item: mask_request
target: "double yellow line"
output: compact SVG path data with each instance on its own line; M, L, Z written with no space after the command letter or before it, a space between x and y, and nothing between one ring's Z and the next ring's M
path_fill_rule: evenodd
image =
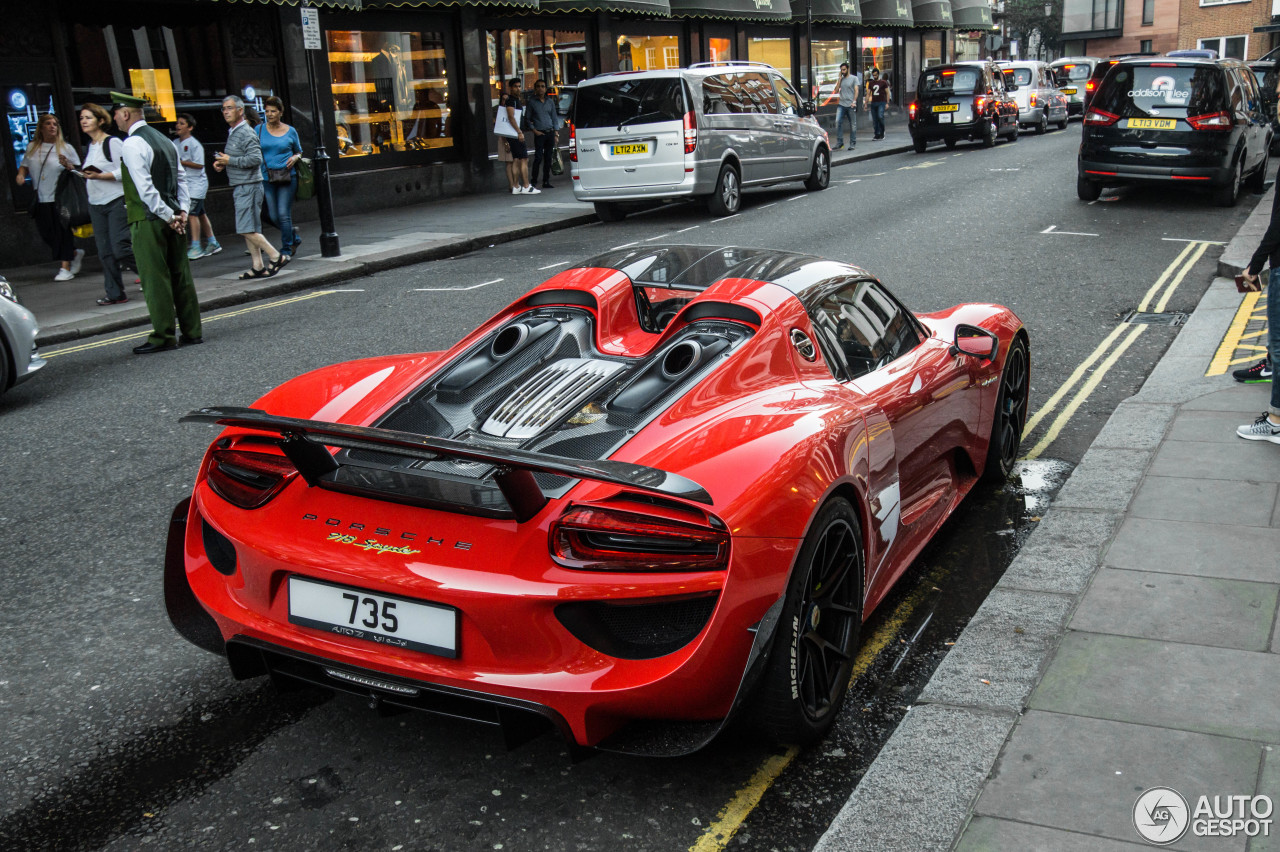
M1062 430L1078 409L1091 395L1110 369L1149 326L1145 324L1132 325L1119 324L1072 373L1064 383L1028 421L1023 432L1024 439L1049 417L1076 387L1080 387L1052 421L1040 439L1026 455L1027 459L1036 459L1058 438ZM1175 259L1165 269L1146 293L1138 307L1138 312L1147 312L1154 305L1154 313L1163 312L1175 291L1212 243L1207 241L1193 241L1187 243Z

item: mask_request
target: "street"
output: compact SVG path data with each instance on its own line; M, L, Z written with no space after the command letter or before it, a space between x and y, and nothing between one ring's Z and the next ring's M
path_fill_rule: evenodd
M1178 330L1154 324L1112 360L1091 362L1131 311L1191 312L1208 286L1220 248L1245 220L1257 197L1225 210L1190 192L1124 189L1087 205L1074 192L1079 124L1067 130L986 149L973 145L886 157L833 169L830 189L811 194L797 184L746 194L741 214L713 220L701 206L672 206L633 215L620 223L587 225L205 315L205 345L140 360L114 335L53 347L45 374L5 395L0 410L8 439L0 447L0 629L7 649L0 673L3 785L0 834L12 848L73 850L154 848L397 849L810 849L1117 404L1137 391ZM189 409L215 404L245 405L289 377L334 362L390 353L445 349L497 309L561 269L615 246L679 242L772 247L851 261L879 277L909 308L924 313L962 302L994 302L1012 307L1031 332L1032 422L1021 449L1030 457L1007 487L975 491L864 628L860 673L833 734L813 750L783 753L731 736L692 756L660 761L600 753L574 764L560 742L546 736L508 754L497 735L471 724L412 714L381 718L352 698L279 693L264 681L234 682L222 660L182 642L165 616L159 575L169 513L188 492L213 428L176 422ZM1086 361L1094 379L1054 398Z

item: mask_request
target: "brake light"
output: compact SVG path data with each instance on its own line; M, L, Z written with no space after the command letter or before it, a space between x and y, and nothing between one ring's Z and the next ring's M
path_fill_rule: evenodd
M1034 108L1037 104L1037 97L1034 92L1029 94L1029 106Z
M683 122L684 128L684 154L692 154L696 148L698 140L698 130L695 113L691 110L685 113Z
M1103 126L1110 126L1120 119L1118 115L1093 107L1085 115L1083 121L1084 125Z
M1091 92L1096 88L1096 83L1093 79L1086 81L1086 91Z
M578 155L576 139L576 130L573 124L569 122L569 157L571 162L578 162Z
M659 517L603 508L579 506L572 508L553 523L549 535L550 552L554 561L564 567L582 570L627 571L689 571L722 570L728 565L729 533L724 530Z
M986 103L986 98L983 96L975 96L974 103L974 110L975 114L980 114L984 111Z
M1233 126L1231 115L1227 112L1221 111L1208 114L1187 117L1187 121L1195 130L1230 130Z
M909 119L913 121L916 117L918 107L917 103L913 102L909 104Z
M298 471L288 459L280 455L234 450L213 450L208 469L207 481L215 493L232 504L245 509L259 508L279 494L290 481L298 475Z

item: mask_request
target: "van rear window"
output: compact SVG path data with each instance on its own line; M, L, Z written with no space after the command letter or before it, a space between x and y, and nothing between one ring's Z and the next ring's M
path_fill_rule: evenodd
M973 94L980 76L979 70L971 68L953 69L931 70L924 72L921 76L918 88L922 94L944 93L948 92L959 95L966 95Z
M1222 72L1217 66L1124 66L1114 69L1100 87L1093 103L1098 108L1120 116L1157 114L1162 110L1185 110L1188 115L1205 114L1229 108Z
M1059 84L1075 81L1086 80L1090 75L1090 69L1088 65L1084 64L1077 64L1069 66L1061 66L1054 69L1055 76Z
M686 110L682 81L678 78L625 79L581 86L577 89L574 110L574 125L579 128L617 127L682 120Z
M1012 78L1016 85L1020 87L1029 86L1032 81L1032 70L1025 68L1018 68L1004 71L1007 76Z

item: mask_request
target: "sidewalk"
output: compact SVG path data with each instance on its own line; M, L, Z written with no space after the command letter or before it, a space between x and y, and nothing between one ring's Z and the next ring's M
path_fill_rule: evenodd
M1280 804L1280 634L1276 619L1280 580L1280 445L1239 439L1234 431L1267 407L1270 384L1246 385L1204 373L1243 299L1229 277L1219 277L1138 393L1117 408L1026 544L951 650L818 845L819 852L855 850L1135 850L1149 848L1134 826L1137 797L1152 787L1171 787L1187 801L1182 813L1168 794L1156 794L1162 805L1173 801L1171 837L1191 821L1175 849L1280 850L1280 807L1270 817L1269 836L1196 836L1195 810L1201 798L1266 795ZM1271 212L1270 191L1224 252L1219 274L1234 275L1247 261Z
M318 222L300 225L304 243L292 262L277 276L251 281L238 281L239 274L249 268L242 237L220 232L221 254L191 262L203 312L434 259L458 255L487 246L597 221L591 204L575 202L568 174L553 179L557 187L532 196L513 196L506 192L461 197L344 218L339 207L336 225L342 257L327 259L320 256ZM58 267L54 262L2 271L17 290L22 304L35 314L41 326L38 345L45 346L150 323L139 287L127 282L128 303L102 307L94 302L105 295L97 257L89 257L73 282L55 283L52 279ZM885 140L872 142L870 116L860 112L857 148L833 152L833 166L911 150L911 140L902 114L888 118ZM268 238L278 239L277 231L267 228ZM612 228L626 229L626 220Z

